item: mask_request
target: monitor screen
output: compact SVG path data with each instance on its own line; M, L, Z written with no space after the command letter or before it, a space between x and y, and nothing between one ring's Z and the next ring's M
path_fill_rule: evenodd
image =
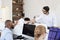
M35 25L24 24L23 30L23 34L29 36L34 37L34 35Z

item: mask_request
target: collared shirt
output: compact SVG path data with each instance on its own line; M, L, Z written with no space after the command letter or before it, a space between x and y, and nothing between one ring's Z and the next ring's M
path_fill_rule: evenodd
M45 24L50 27L55 26L57 26L56 17L54 14L50 14L50 12L48 15L42 14L38 17L35 19L36 23L40 23Z
M12 31L8 28L6 28L2 31L0 40L13 40L13 38Z
M13 28L13 33L19 36L20 35L22 34L23 27L24 23L24 19L22 17L18 22L14 29Z

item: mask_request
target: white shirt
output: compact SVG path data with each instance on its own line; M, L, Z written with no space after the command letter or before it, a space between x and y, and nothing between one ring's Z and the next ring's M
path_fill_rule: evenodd
M35 19L36 23L41 24L45 24L46 31L46 33L47 31L46 36L44 40L48 40L49 29L48 31L47 26L52 27L53 26L57 26L56 16L52 14L49 13L48 15L42 14L37 18Z
M12 31L8 28L6 28L2 31L0 40L13 40L13 38Z
M18 23L15 27L13 31L14 33L14 34L18 35L18 36L22 34L23 27L24 23L24 19L22 17L18 22Z
M48 15L44 14L42 14L37 18L35 19L36 23L38 23L45 24L50 27L55 26L57 26L56 17L55 15L49 13Z

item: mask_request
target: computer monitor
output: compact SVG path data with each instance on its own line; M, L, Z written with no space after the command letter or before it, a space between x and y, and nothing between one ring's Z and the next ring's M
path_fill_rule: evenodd
M22 34L29 36L34 37L34 31L36 26L35 25L25 24L24 23L23 30Z

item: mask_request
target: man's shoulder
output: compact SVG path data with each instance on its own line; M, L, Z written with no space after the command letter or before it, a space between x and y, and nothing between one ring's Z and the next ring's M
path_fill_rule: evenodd
M2 32L3 35L3 33L6 34L7 32L7 30L5 28Z
M57 15L53 12L48 13L52 16L56 16Z
M11 33L11 31L5 28L2 32L2 33L7 34L7 33Z
M19 19L18 23L19 22L23 22L24 24L24 19L23 18Z
M22 18L20 19L18 20L20 21L24 21L24 19Z
M5 36L8 32L4 29L3 31L2 29L1 36Z

